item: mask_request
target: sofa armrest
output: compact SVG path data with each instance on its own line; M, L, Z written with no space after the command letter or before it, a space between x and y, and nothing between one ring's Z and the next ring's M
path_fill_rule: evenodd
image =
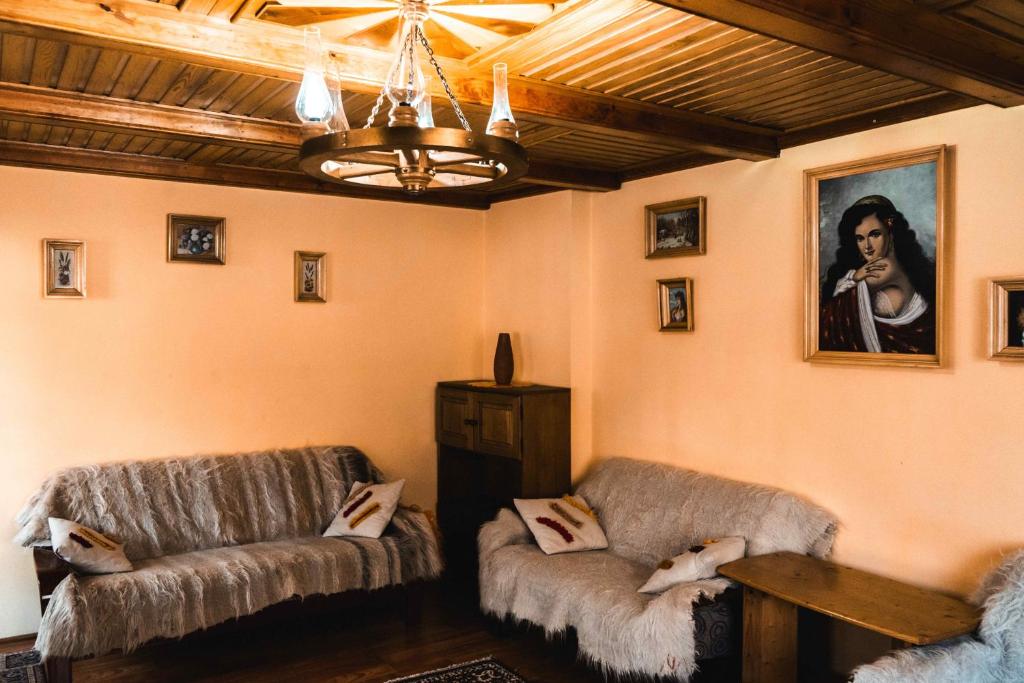
M41 612L45 612L46 607L54 590L65 578L73 573L72 566L55 553L50 546L33 546L33 555L37 577L40 598Z
M478 547L481 563L499 549L506 546L532 543L532 536L527 527L518 514L509 509L505 508L500 510L495 520L484 524L478 535Z

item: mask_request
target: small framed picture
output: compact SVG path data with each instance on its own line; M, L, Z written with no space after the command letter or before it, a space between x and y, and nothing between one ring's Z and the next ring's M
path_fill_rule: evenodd
M295 251L294 256L295 302L325 302L325 276L324 269L325 253L318 252Z
M1024 277L1013 279L995 280L991 282L990 295L991 299L990 322L990 358L1024 361Z
M694 197L676 201L645 206L646 248L646 258L702 254L706 253L706 197Z
M86 294L86 263L85 242L81 241L45 239L43 243L44 275L44 296L52 298L84 298Z
M694 327L693 304L693 280L689 278L678 278L672 279L658 280L659 297L660 331L693 331Z
M225 218L173 214L169 214L167 221L168 262L189 262L225 265Z

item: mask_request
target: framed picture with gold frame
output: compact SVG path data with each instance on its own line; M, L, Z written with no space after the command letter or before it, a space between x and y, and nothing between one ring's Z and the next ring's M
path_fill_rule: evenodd
M694 328L693 301L693 280L690 278L658 279L658 291L660 331L673 331L692 332Z
M296 251L294 255L294 270L295 302L326 302L325 293L325 275L324 271L325 253L319 252Z
M86 246L85 241L44 239L43 245L44 296L48 298L84 298L86 294Z
M702 196L645 206L646 258L704 254L706 250L706 198Z
M226 218L175 214L169 214L167 218L167 262L189 262L224 265L226 261L225 253Z
M951 148L936 146L805 171L805 360L813 362L873 365L939 367L942 363L944 319L945 263L952 200L950 184Z
M990 358L1002 360L1011 360L1024 361L1024 276L1020 278L993 280L990 285Z

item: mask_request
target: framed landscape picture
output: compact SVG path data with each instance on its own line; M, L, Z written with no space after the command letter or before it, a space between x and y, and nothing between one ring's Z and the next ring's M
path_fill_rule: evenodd
M695 197L676 201L645 206L646 258L654 258L670 256L704 254L706 250L706 197Z
M296 251L294 256L295 302L325 302L325 282L324 267L325 253L319 252Z
M991 282L990 293L991 300L990 317L990 357L1002 360L1015 360L1024 361L1024 277L1013 279L995 280Z
M44 296L50 298L84 298L86 294L86 277L85 242L81 241L45 239L43 243L44 281Z
M944 266L947 216L951 202L948 189L949 148L939 146L805 171L805 360L816 362L939 367L943 348Z
M691 278L677 278L673 279L658 280L660 331L693 331L693 282Z
M170 214L167 220L167 261L172 262L187 262L217 264L221 265L225 263L225 218L188 215Z

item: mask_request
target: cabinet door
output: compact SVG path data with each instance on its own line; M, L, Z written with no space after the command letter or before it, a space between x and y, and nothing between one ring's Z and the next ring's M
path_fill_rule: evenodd
M437 441L442 444L469 450L474 449L474 424L471 395L467 392L439 388L437 400L437 413L436 436Z
M473 398L475 410L476 431L474 449L479 452L518 459L521 457L521 441L520 436L521 422L520 397L496 394L477 393Z

